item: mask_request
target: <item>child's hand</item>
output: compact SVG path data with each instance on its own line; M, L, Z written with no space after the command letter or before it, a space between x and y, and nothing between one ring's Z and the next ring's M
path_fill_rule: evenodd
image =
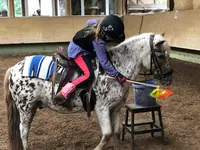
M126 77L125 77L120 73L119 72L116 76L116 78L121 85L125 82L126 82Z

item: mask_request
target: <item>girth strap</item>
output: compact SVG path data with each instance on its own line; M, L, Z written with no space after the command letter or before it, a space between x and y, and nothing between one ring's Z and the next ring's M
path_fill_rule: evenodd
M55 81L57 72L56 74L56 72L58 64L58 60L57 58L54 62L54 69L52 77L52 100L54 96L54 95Z

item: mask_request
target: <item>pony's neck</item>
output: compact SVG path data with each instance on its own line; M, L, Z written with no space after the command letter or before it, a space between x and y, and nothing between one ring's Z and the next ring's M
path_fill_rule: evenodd
M113 65L117 70L118 71L128 78L133 80L139 73L141 68L142 68L141 63L142 65L142 56L145 49L146 49L145 46L144 42L146 42L143 37L133 37L129 39L128 39L122 43L114 47L112 47L109 51L111 61Z

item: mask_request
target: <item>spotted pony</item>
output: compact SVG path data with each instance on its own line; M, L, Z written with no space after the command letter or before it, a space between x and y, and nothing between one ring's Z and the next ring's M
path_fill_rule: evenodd
M61 105L53 105L51 95L52 82L35 78L23 77L22 72L24 65L24 59L7 70L4 81L4 97L7 105L8 123L8 129L10 145L11 150L28 150L28 135L32 120L34 118L37 108L41 106L49 108L60 113L71 113L84 111L80 96L81 89L77 89L70 101L72 108L71 110ZM159 34L150 33L146 33L129 38L120 44L109 49L108 52L112 63L116 69L129 79L134 80L140 72L142 68L145 68L165 85L171 84L172 80L172 69L168 61L168 53L170 48L167 42L163 36ZM114 145L116 149L118 149L119 140L120 118L120 109L123 105L127 97L129 88L131 84L127 82L122 85L115 80L107 77L106 73L101 73L96 80L96 84L93 88L96 96L96 104L94 110L96 112L101 130L102 136L100 142L93 150L102 150L113 134L115 139Z

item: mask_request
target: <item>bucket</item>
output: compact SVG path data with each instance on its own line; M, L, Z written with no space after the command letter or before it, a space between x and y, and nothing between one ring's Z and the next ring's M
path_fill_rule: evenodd
M134 96L134 102L136 105L145 106L153 106L157 104L156 102L156 98L151 97L150 94L155 88L156 87L151 87L143 85L137 84L132 84ZM151 81L146 81L146 83L155 85L156 83L157 82Z

